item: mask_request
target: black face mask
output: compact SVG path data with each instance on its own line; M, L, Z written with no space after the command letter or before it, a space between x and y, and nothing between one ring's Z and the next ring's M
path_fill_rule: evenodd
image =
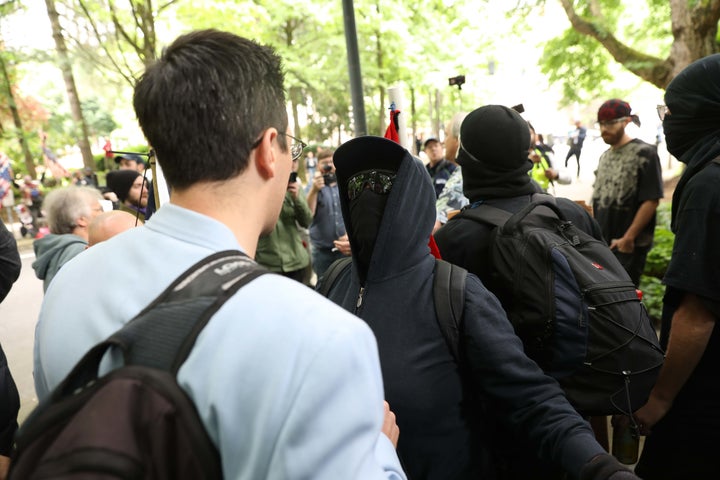
M693 146L698 139L698 125L693 125L693 118L688 118L678 115L668 114L663 121L663 128L665 135L667 150L674 156L679 159Z
M355 255L358 262L360 281L364 284L368 271L371 258L388 198L388 194L377 194L370 190L365 190L349 203L350 221L352 229L353 247Z

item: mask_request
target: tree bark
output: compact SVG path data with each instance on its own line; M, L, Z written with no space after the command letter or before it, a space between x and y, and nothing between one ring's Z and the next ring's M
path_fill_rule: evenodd
M70 60L60 24L58 13L56 9L54 0L45 0L54 38L68 98L71 108L72 117L80 131L77 135L77 140L83 159L83 163L85 167L95 170L95 166L88 138L88 129L83 115Z
M8 101L8 105L12 115L14 124L16 131L15 133L24 157L26 167L29 175L34 179L37 177L34 161L28 145L23 126L22 120L19 113L12 89L10 78L4 58L0 54L0 68L6 88L5 92Z

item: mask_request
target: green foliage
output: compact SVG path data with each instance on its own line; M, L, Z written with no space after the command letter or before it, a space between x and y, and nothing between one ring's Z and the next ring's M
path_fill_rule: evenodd
M97 136L107 136L118 127L117 123L106 109L101 107L100 103L97 98L89 98L86 100L81 102L81 106L83 113L90 135Z
M644 292L643 300L650 315L656 322L660 320L662 311L662 301L665 289L661 282L664 276L672 254L672 250L675 236L670 229L671 203L667 202L660 204L658 208L653 247L648 254L646 264L640 284L640 289Z
M648 254L644 274L650 276L657 278L662 278L666 271L672 252L674 240L674 235L670 230L660 226L656 226L653 248Z
M574 102L587 103L601 94L602 85L610 82L614 78L608 67L611 57L600 45L597 41L583 35L572 29L568 29L562 35L547 42L539 62L542 73L546 74L551 83L561 83L563 91L563 103L567 105Z
M659 325L662 315L663 299L665 291L665 287L662 283L661 279L655 277L643 275L640 282L639 288L643 293L643 303L645 306L651 319L656 326Z

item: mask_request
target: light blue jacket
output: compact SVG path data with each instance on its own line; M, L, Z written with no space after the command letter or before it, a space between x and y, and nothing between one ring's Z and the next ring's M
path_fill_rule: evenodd
M405 478L390 440L380 432L383 419L383 389L375 339L366 324L293 280L269 273L246 285L219 309L201 335L178 375L179 383L192 399L209 434L222 455L224 479L346 479ZM163 206L144 226L132 229L90 249L61 270L46 293L36 331L34 358L36 391L42 401L89 348L115 331L140 311L188 267L215 251L241 248L232 232L216 220L173 205ZM83 291L83 308L77 308L77 290Z

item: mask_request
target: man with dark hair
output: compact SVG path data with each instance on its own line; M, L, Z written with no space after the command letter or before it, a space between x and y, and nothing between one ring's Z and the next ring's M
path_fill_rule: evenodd
M611 249L637 286L645 265L647 255L652 246L656 217L656 209L663 194L662 173L656 147L638 139L633 139L625 130L630 122L640 124L639 118L632 114L628 103L618 99L605 101L598 111L598 120L603 141L611 147L601 155L597 168L593 194L593 212Z
M673 193L671 226L675 237L672 255L664 280L666 287L662 317L661 344L666 350L666 359L647 404L635 413L642 434L648 435L636 471L646 480L691 479L720 479L720 462L717 457L717 447L720 442L720 383L717 378L720 361L720 330L715 329L720 313L720 190L720 55L716 54L699 60L687 67L669 84L665 93L665 104L657 108L663 124L668 151L687 166Z
M144 74L135 87L134 106L142 129L155 151L171 191L169 201L144 225L92 247L61 271L44 302L36 332L34 379L39 399L44 399L85 352L136 315L187 268L213 253L237 249L254 258L259 235L272 232L286 193L292 160L302 154L302 144L288 136L281 60L272 49L229 33L206 29L180 36ZM338 479L405 478L394 450L398 434L393 415L385 410L376 342L367 325L299 283L279 275L265 274L247 283L213 315L178 372L177 380L194 404L208 434L220 453L224 478ZM77 285L83 285L84 303L77 309Z

